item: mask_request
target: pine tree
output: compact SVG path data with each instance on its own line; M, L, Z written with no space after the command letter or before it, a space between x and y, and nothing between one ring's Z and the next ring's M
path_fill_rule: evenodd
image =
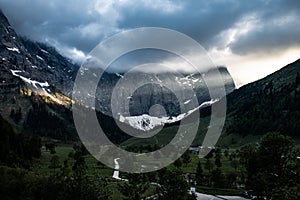
M180 168L182 165L181 159L180 158L178 159L173 163L176 168Z
M196 178L197 182L200 182L203 176L203 171L202 166L200 161L198 161L196 172Z
M298 71L296 78L296 85L299 85L300 83L300 75Z
M14 109L11 109L10 116L13 120L13 117L14 119L15 113Z
M187 164L191 162L191 158L188 151L186 151L182 156L182 161L185 165L186 167L187 165Z
M210 159L206 159L205 168L205 169L209 171L209 174L213 168L213 165Z
M55 156L51 156L53 157L51 158L49 168L52 169L53 169L53 173L55 174L55 170L60 167L59 157L57 155L53 155Z
M215 163L216 167L220 168L222 165L220 158L216 158L215 161Z

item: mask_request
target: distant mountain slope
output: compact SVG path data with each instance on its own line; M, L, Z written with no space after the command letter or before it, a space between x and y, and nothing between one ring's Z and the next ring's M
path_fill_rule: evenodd
M125 74L111 73L104 71L100 80L99 83L96 95L96 109L109 116L116 116L119 114L124 117L131 116L138 116L149 113L151 106L158 104L163 106L165 108L167 116L175 117L181 114L189 111L195 108L199 104L211 100L208 89L201 73L186 74L182 74L174 72L155 73L137 72L132 72ZM218 69L211 69L206 72L205 76L214 79L217 71L219 72L224 81L226 94L232 92L235 88L234 82L226 67L218 67ZM82 68L80 72L82 74L88 73L93 74L98 74L89 71L99 71L99 69L94 69L89 66L88 67ZM86 90L79 92L85 97L89 98L93 92L91 91L91 87L86 86ZM117 111L113 112L111 108L111 100L118 104L119 109ZM112 99L113 90L118 89L118 100ZM139 87L131 94L127 91L130 91L137 86ZM126 109L126 104L127 100L129 105L129 110ZM183 99L181 107L178 98ZM218 88L223 87L220 85L215 85L214 88ZM144 82L148 82L150 84L144 84Z
M75 135L75 132L70 123L71 113L68 107L73 102L68 96L72 88L73 83L72 79L74 71L79 67L60 55L55 49L39 43L33 42L18 36L10 25L6 18L0 10L0 113L5 119L9 121L18 132L28 132L44 136L49 136L57 138L70 138L70 135Z
M224 135L237 134L242 136L251 135L261 135L271 131L275 131L295 137L300 137L300 59L286 66L274 73L262 79L244 86L234 91L227 96L228 105L226 127L225 125Z
M219 145L226 146L233 146L237 147L248 143L257 142L262 136L268 132L279 132L293 137L299 139L300 135L300 59L290 64L262 79L244 86L227 95L227 113L226 122L221 137L218 142ZM167 144L175 135L180 122L168 125L167 129L161 134L156 135L152 138L146 139L131 138L124 142L123 146L132 147L144 145L158 145ZM201 123L196 137L192 145L201 145L209 124L210 118L210 106L200 110L201 116Z
M11 70L15 70L18 75L23 77L29 79L44 83L46 82L64 92L70 92L72 83L71 81L74 71L78 69L78 66L74 64L69 60L60 55L55 49L44 44L33 42L27 39L18 36L10 25L7 19L0 10L0 33L1 37L0 46L0 54L1 70L9 72L5 75L9 76L9 74L13 75Z
M18 36L10 25L6 17L0 11L0 31L1 35L0 48L0 85L2 89L1 93L5 94L0 102L3 102L1 109L4 117L8 117L11 109L18 110L18 105L25 108L21 110L27 114L31 106L27 107L32 103L20 102L20 96L29 96L33 93L41 97L44 101L67 106L73 102L70 98L73 85L73 80L79 67L61 55L52 47L36 42ZM112 93L118 81L127 79L123 74L104 72L99 84L98 91L95 98L97 99L95 109L108 116L121 116L116 120L121 120L121 117L134 116L140 116L148 113L151 106L158 104L163 105L166 110L167 117L171 116L174 117L194 109L196 104L194 94L189 91L191 87L195 91L196 99L200 104L207 101L211 101L209 94L201 74L178 74L174 73L154 74L143 73L143 72L132 73L129 79L130 84L125 86L118 94L120 113L112 113L111 105ZM128 88L138 85L140 81L148 79L149 83L154 79L164 84L167 83L184 99L183 105L180 106L177 98L171 90L159 84L149 84L142 87L137 90L130 97L126 92ZM235 89L235 84L229 73L225 67L220 67L218 70L221 74L224 80L226 91L228 93ZM90 86L80 95L89 98L90 96ZM214 78L216 69L207 71L205 75ZM5 104L4 102L9 103L4 99L14 99L14 105ZM129 100L129 113L127 112L124 98ZM85 73L87 69L83 69L80 73ZM25 119L26 115L22 117L21 122ZM222 87L216 84L215 88ZM83 101L78 103L84 105Z
M63 56L54 48L43 43L35 42L21 36L21 40L25 47L31 55L35 55L40 65L41 69L36 75L44 80L48 80L50 84L56 87L69 96L71 96L71 93L73 85L73 78L76 74L79 67L79 65L75 63ZM34 75L36 71L33 72Z

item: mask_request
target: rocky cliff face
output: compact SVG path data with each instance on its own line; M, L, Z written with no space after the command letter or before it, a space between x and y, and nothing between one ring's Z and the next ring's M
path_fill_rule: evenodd
M21 117L17 124L21 125L27 118L28 112L33 109L33 105L38 101L45 104L49 103L68 106L72 103L71 99L68 97L71 92L73 84L72 78L73 74L78 67L58 53L55 49L39 43L30 41L17 35L2 12L0 10L0 114L11 122L14 123L11 119L15 112L18 111ZM51 112L58 114L52 110L47 108Z
M72 85L72 76L74 72L78 67L62 56L53 48L46 45L35 42L33 42L18 36L10 25L6 17L0 11L0 32L1 36L0 47L1 78L7 79L2 81L2 84L11 85L11 86L16 83L21 79L33 90L39 89L43 88L41 83L44 83L44 89L47 84L53 86L67 94L70 93Z
M74 102L70 99L74 83L74 79L77 73L79 66L73 63L68 59L59 54L53 47L26 39L18 36L10 25L6 18L0 10L0 101L2 105L0 108L1 113L5 112L4 116L8 116L11 109L17 109L22 106L24 112L29 111L31 103L21 98L21 96L31 96L33 93L42 97L47 104L49 102L61 105L69 105ZM203 74L186 74L180 75L173 73L150 74L141 72L132 73L129 77L123 74L104 72L99 83L96 95L96 109L103 113L104 115L113 116L118 119L124 116L139 116L145 114L158 116L177 116L182 113L190 111L203 102L211 100L209 93L203 79ZM225 84L227 94L235 89L234 82L226 68L222 67L218 69L221 74ZM129 94L127 89L140 85L140 82L145 80L150 83L137 88L135 91ZM113 91L120 82L124 82L118 91L117 96L112 97ZM159 110L151 109L158 104L165 108L164 114ZM88 98L90 95L90 88L87 88L82 95ZM212 77L214 76L214 70L206 72ZM113 101L118 109L112 109L111 104ZM84 69L78 73L84 73ZM215 85L216 89L221 86ZM190 93L190 88L194 91ZM128 109L125 108L129 105Z
M150 114L151 107L158 104L163 106L165 110L165 116L177 116L182 113L194 109L195 105L199 105L204 102L211 100L208 89L204 81L203 76L205 74L186 74L180 75L173 73L152 74L137 72L124 77L122 74L114 74L104 73L100 81L97 93L97 109L106 114L112 116L116 116L120 115L127 116L138 116L144 114ZM226 68L222 67L207 72L212 79L216 70L219 70L224 82L225 88L227 94L233 91L235 88L234 82ZM129 94L128 90L141 84L143 82L149 82L149 84L140 85L133 93ZM112 96L113 90L117 88L118 98L117 100ZM114 105L118 105L119 109L112 111L110 107L112 102ZM215 85L215 89L222 87L219 85ZM126 104L128 104L129 109L126 109Z

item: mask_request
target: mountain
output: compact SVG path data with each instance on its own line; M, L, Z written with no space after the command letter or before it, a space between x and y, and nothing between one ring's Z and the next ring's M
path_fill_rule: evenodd
M72 91L75 77L80 66L73 63L68 59L59 54L53 47L18 36L10 25L7 19L1 11L0 14L0 31L1 35L0 48L0 112L4 118L14 125L19 131L25 131L44 136L50 136L58 139L74 137L75 133L70 106L75 103L84 105L84 102L76 102L70 98ZM218 69L210 70L202 74L178 74L170 72L158 74L152 74L140 72L131 73L129 77L123 74L108 72L104 72L99 83L96 95L96 106L88 109L95 109L102 114L99 114L102 121L110 121L108 124L112 125L113 117L122 122L127 126L145 131L166 124L178 121L190 113L193 109L197 109L198 105L204 105L217 99L210 99L209 93L202 76L214 78L216 71L220 72L225 84L226 93L229 93L235 89L235 84L229 73L225 67L219 67ZM117 96L119 111L114 113L111 107L112 93L119 81L126 81L131 83L122 87ZM128 88L138 85L141 80L147 80L151 83L154 79L159 83L163 83L169 85L172 90L160 84L148 84L139 88L129 97L126 92ZM149 112L154 105L161 104L165 109L165 113ZM105 129L115 135L122 134L119 129L109 128ZM181 106L174 93L175 90L184 101ZM124 98L129 100L129 111L126 110ZM88 88L82 96L90 97L90 92ZM80 73L86 73L92 69L81 69ZM188 91L190 87L195 91L195 94ZM213 86L218 89L220 85Z
M246 144L258 142L262 136L269 132L278 132L293 137L299 144L300 128L300 59L273 73L262 79L244 86L231 92L226 96L227 102L227 113L225 125L221 136L218 142L218 145L229 147L239 147ZM188 126L190 124L181 124L181 120L167 125L163 132L147 139L131 138L122 143L122 146L133 148L150 145L163 146L169 143L177 132L179 125ZM200 107L200 114L201 118L197 134L192 145L195 146L202 145L203 139L207 132L211 114L210 109L210 105L206 107ZM191 112L185 118L188 123L193 123L195 112ZM214 104L217 104L221 101L218 101Z
M10 72L13 76L20 76L24 77L23 80L27 80L29 87L34 86L42 86L42 83L47 83L66 93L70 92L72 81L66 81L72 78L73 74L78 67L62 56L53 48L41 43L31 41L27 39L18 36L10 25L6 17L0 11L0 32L1 36L0 49L1 63L5 70ZM12 73L14 69L15 74ZM32 81L28 81L29 78Z
M262 135L268 132L278 132L295 137L299 137L300 123L299 124L300 114L300 59L286 66L274 73L262 79L244 86L234 91L227 96L228 107L227 108L227 119L224 133L225 135L236 134L241 136L254 135Z
M211 98L207 87L204 78L214 80L217 76L217 72L221 75L222 81L225 86L225 95L229 93L235 89L235 84L228 71L225 67L220 67L215 69L211 69L203 73L183 74L179 74L174 72L154 73L148 73L139 71L122 74L116 73L111 73L104 71L100 79L96 93L94 98L89 81L85 81L82 91L77 91L79 98L73 100L79 104L86 105L85 102L90 102L91 99L96 98L96 104L95 109L106 115L128 124L138 129L145 130L153 129L154 127L178 121L184 116L191 112L200 105L222 98L221 94L215 99ZM80 76L89 75L92 77L96 75L100 69L87 64L88 66L83 65L79 72ZM223 85L214 83L213 90L219 90Z
M70 99L75 76L79 67L68 59L60 55L53 47L26 39L18 36L10 25L6 17L0 11L0 32L1 36L0 45L0 112L3 117L12 124L16 130L66 140L77 137L73 122L70 107L73 103L81 104ZM98 110L98 116L100 123L111 138L119 143L129 138L118 128L112 116L123 123L129 129L137 129L146 131L163 126L171 127L170 135L180 122L181 118L192 116L194 109L201 109L201 116L209 119L209 103L218 103L216 99L211 99L203 80L203 75L211 74L213 78L215 71L211 70L203 74L188 74L178 75L173 73L153 74L148 74L140 72L134 73L129 77L123 74L108 72L103 72L96 95L96 105L94 109ZM224 81L227 95L227 118L221 141L229 146L238 143L235 138L243 138L252 135L259 137L269 131L276 131L287 134L293 137L299 137L300 89L300 59L278 71L260 80L236 89L231 76L225 67L219 67L218 70L221 74ZM138 84L141 80L156 81L180 86L179 94L184 100L182 108L171 90L159 84L149 84L141 87L128 97L125 89ZM125 101L119 101L120 112L113 113L110 105L112 92L118 82L131 80L131 85L123 85L117 97L121 100L128 99L129 105L129 110L125 109ZM191 93L186 93L188 87L193 88L200 106L195 108ZM160 111L151 113L151 107L159 103L165 107L165 114ZM207 129L202 125L199 135ZM89 96L90 91L86 90L84 96ZM79 73L86 73L83 68Z
M70 131L66 131L70 125L71 112L69 108L73 101L69 97L73 84L72 78L78 67L67 59L63 57L53 48L37 42L33 42L18 36L10 25L7 19L1 11L0 13L0 112L3 117L9 121L18 132L23 131L41 135L47 135L59 138L64 134L68 135Z

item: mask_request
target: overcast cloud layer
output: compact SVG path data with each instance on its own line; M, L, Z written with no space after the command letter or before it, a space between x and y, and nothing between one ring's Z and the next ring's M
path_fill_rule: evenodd
M122 30L147 26L155 26L169 28L182 32L193 38L205 47L219 63L228 65L237 60L244 60L240 58L250 58L261 56L274 56L290 50L300 49L300 0L253 0L249 1L225 0L192 0L188 1L182 0L108 0L53 0L49 1L35 0L0 0L0 7L7 16L12 25L20 35L24 35L32 39L53 44L65 55L77 61L81 61L85 58L85 54L92 50L100 41ZM225 55L229 59L224 59Z

